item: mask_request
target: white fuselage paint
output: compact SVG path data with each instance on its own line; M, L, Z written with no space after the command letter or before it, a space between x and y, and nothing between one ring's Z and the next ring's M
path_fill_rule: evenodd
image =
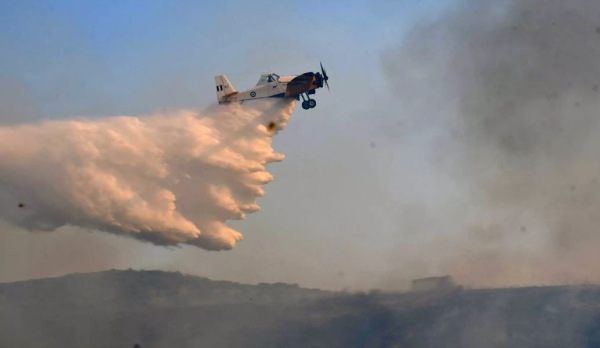
M250 100L273 97L284 97L288 83L297 76L282 76L277 78L271 73L261 74L261 77L255 87L226 96L220 97L219 100L220 103Z

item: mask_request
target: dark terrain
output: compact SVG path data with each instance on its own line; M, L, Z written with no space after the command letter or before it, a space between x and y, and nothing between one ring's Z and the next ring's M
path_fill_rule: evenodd
M157 271L109 271L89 274L76 274L58 278L0 284L0 347L131 347L138 342L142 348L158 347L600 347L600 286L567 286L477 290L454 290L442 292L408 293L389 293L377 292L349 294L302 288L282 283L249 285Z

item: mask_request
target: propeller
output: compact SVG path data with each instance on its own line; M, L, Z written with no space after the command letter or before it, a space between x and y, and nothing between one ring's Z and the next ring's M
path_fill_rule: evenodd
M324 68L323 67L322 62L320 62L321 72L322 70L323 79L327 87L329 92L330 92L330 88L328 82L327 82L329 77L327 75Z

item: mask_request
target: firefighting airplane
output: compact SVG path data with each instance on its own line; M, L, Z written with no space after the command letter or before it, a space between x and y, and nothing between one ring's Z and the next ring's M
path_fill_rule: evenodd
M328 79L329 79L321 63L321 72L309 72L296 76L282 76L272 73L268 73L262 74L260 79L255 87L242 91L235 90L225 75L221 75L215 76L215 80L217 93L218 104L232 102L243 102L247 100L266 98L294 98L297 100L303 99L302 105L303 109L307 110L316 107L316 101L309 96L315 94L317 88L322 88L324 83L329 91Z

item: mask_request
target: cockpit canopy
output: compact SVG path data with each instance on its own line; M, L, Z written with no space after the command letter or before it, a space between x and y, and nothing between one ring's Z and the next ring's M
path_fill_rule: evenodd
M279 75L278 75L274 73L264 73L266 74L262 74L260 79L258 83L257 82L257 86L262 85L264 85L270 83L275 82L279 80Z

